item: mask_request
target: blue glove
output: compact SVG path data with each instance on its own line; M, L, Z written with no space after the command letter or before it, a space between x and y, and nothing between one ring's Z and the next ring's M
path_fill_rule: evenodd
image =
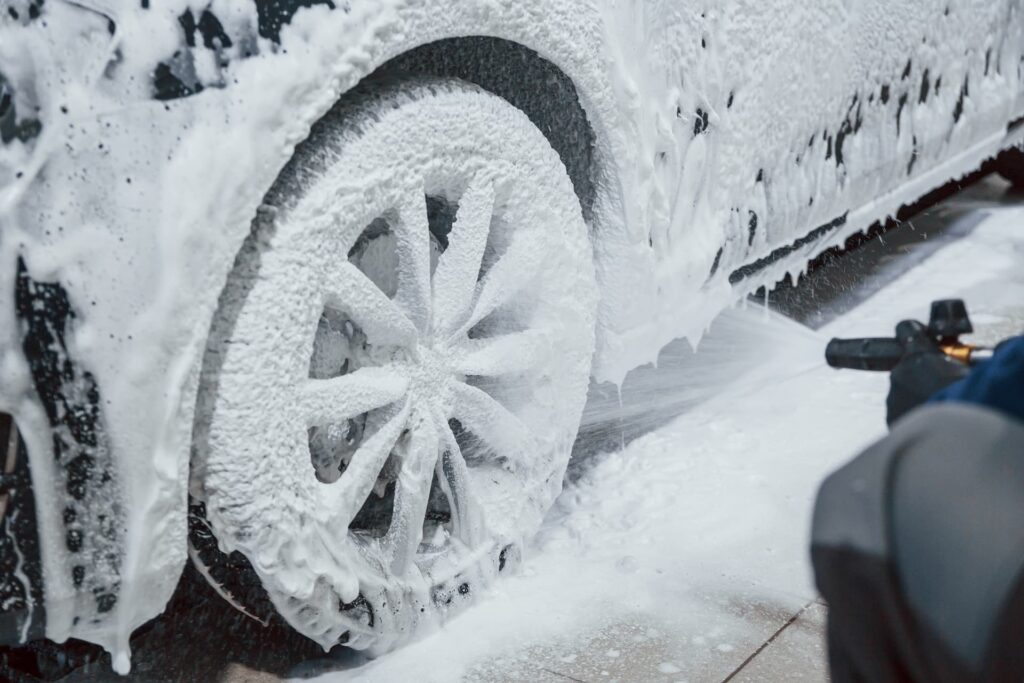
M996 348L992 359L978 366L966 377L952 384L930 398L929 403L951 401L977 404L1000 411L1016 419L1024 421L1024 335L1004 341Z

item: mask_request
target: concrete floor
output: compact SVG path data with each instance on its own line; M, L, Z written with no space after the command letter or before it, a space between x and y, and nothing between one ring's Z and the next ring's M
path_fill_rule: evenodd
M596 633L579 634L573 637L571 648L543 647L521 653L518 661L508 663L500 660L475 669L462 680L475 682L516 681L586 682L617 681L622 683L664 681L695 683L789 681L824 682L828 680L824 636L826 607L815 599L793 614L776 606L749 606L739 615L746 623L749 636L741 642L730 637L730 644L714 643L714 636L689 635L670 624L653 625L643 614L633 621L627 620ZM511 669L516 673L511 678L505 674Z

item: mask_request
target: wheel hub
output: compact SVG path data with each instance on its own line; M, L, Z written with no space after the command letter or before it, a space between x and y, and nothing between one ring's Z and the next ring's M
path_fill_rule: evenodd
M453 403L452 390L455 373L451 364L450 353L445 349L429 342L418 344L400 372L409 378L409 394L414 402L421 402L440 407L447 413Z

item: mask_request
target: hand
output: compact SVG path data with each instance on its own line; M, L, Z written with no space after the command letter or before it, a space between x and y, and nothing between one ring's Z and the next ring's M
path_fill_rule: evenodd
M890 426L908 412L923 404L940 391L968 375L970 371L966 365L943 354L937 343L929 337L926 326L916 321L903 321L896 327L896 336L904 348L904 357L890 374L890 389L887 399L887 422Z

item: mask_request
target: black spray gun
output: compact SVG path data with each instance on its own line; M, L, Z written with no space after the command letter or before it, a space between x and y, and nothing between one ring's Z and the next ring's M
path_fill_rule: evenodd
M959 336L973 331L964 302L960 299L933 301L927 328L916 321L908 320L898 323L895 338L832 339L826 347L826 361L830 367L872 371L892 371L904 356L914 351L914 345L920 343L923 331L926 338L935 343L946 356L969 366L990 359L993 352L992 348L974 346L960 342Z

